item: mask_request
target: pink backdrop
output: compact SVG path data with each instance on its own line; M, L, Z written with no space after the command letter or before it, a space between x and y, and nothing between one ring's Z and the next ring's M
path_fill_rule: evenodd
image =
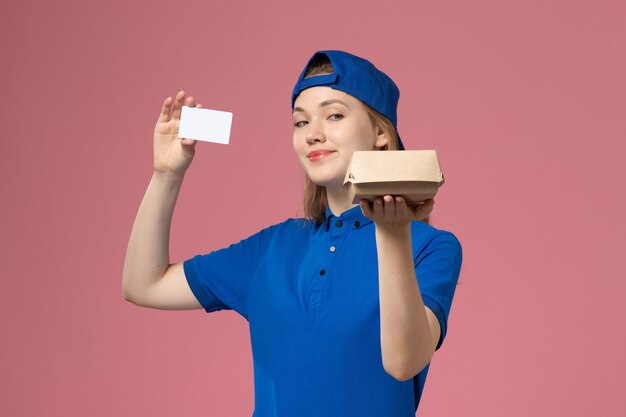
M302 174L291 148L290 92L306 59L316 49L344 49L371 59L400 85L399 129L408 149L437 149L447 182L438 196L433 219L435 226L453 231L464 245L464 263L443 348L435 354L418 416L623 416L626 380L624 282L625 223L626 57L626 4L622 1L407 1L403 3L365 1L317 2L275 1L67 1L3 3L0 20L2 65L1 240L2 273L0 295L0 416L251 416L253 405L252 364L247 323L233 312L171 312L138 308L121 297L122 266L131 227L152 172L152 131L163 99L184 88L207 107L233 111L234 121L230 146L200 143L177 204L172 227L170 256L173 263L225 246L282 219L300 215Z

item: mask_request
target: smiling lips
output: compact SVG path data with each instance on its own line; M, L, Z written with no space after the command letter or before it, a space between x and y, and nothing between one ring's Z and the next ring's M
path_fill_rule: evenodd
M334 152L334 151L323 150L319 150L317 151L313 151L308 154L307 153L307 157L310 161L315 162L320 160L326 157Z

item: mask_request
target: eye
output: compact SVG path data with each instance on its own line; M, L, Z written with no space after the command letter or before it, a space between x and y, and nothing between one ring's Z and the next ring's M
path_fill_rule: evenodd
M305 123L309 123L305 121L298 121L294 122L294 124L295 127L300 127L304 126Z
M328 118L331 120L341 120L344 116L340 114L333 114Z

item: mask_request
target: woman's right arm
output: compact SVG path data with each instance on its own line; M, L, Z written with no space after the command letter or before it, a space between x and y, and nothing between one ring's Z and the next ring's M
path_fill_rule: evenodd
M189 106L195 105L193 97L185 97L185 93L181 90L173 101L170 96L165 100L154 133L154 172L137 214L131 233L125 258L122 281L124 298L136 305L159 309L179 310L198 309L202 307L190 289L185 276L182 263L169 264L169 238L172 215L185 173L191 162L195 153L195 140L178 138L178 130L183 102Z

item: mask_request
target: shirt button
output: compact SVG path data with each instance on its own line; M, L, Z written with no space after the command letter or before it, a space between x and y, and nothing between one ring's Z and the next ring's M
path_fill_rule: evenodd
M322 271L321 269L319 273L322 277L323 276L327 273L326 272L323 268Z
M359 221L355 221L354 224L355 227L359 227L360 226L360 222Z
M334 253L336 251L336 247L334 246L330 246L329 250Z
M336 222L336 226L339 228L341 228L343 226L343 222L340 220Z

